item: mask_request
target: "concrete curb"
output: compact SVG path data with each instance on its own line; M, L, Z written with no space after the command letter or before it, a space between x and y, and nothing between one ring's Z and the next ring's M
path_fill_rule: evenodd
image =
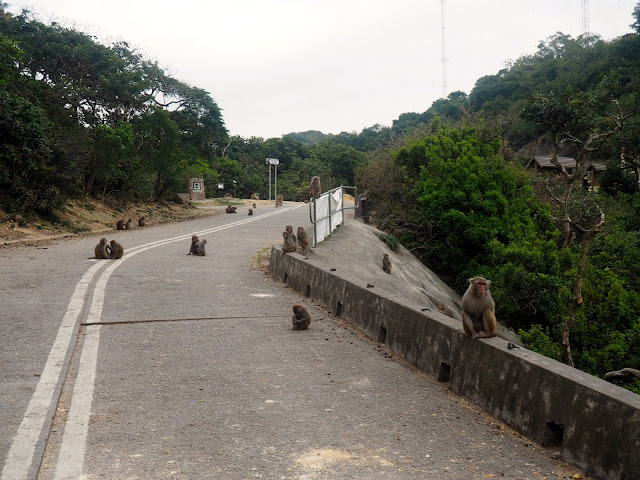
M295 253L283 254L280 246L272 247L269 270L273 276L369 335L437 380L448 383L451 390L464 397L541 445L560 449L562 458L599 478L633 480L640 478L640 396L614 385L523 348L509 349L508 342L498 337L486 340L474 340L463 334L460 322L436 311L429 310L360 280Z

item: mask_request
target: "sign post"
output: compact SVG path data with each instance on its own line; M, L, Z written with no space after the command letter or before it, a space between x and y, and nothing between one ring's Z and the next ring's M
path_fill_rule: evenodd
M275 194L277 199L277 167L279 163L279 160L274 158L267 158L266 160L266 164L269 165L269 200L271 200L271 165L275 165Z

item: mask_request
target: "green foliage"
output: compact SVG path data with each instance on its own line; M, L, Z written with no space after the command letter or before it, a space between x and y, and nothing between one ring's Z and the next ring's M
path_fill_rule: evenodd
M529 348L531 350L558 361L562 361L562 352L557 342L552 339L548 328L545 328L540 325L534 325L527 330L520 329L518 333L525 347Z
M400 242L398 238L393 235L387 234L383 234L379 236L380 240L384 242L393 252L398 252L399 246L400 246Z

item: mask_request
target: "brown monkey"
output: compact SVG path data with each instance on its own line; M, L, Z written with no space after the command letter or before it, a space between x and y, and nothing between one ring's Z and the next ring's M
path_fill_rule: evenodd
M297 230L297 240L302 250L303 255L308 255L310 240L309 242L309 237L306 231L303 227L299 226Z
M293 229L291 225L286 225L285 229L288 233L292 233L293 231Z
M124 221L122 220L118 220L116 225L116 229L119 230L124 230Z
M276 196L276 201L275 205L276 207L284 205L283 204L283 196L284 195L280 194Z
M233 206L228 206L226 209L226 213L236 213L236 211L237 207Z
M192 235L192 239L190 249L187 255L194 254L192 255L197 255L198 241L198 236L196 235Z
M317 176L313 176L310 185L309 193L309 197L319 198L321 194L321 187L320 178Z
M253 215L253 210L250 208L249 207L248 214L249 216Z
M206 255L205 248L205 244L207 243L206 239L203 239L199 241L197 245L197 251L196 255L199 256L204 256Z
M111 258L111 247L107 243L107 238L101 238L99 242L95 247L94 251L95 253L94 257L87 257L90 259L107 259Z
M292 310L293 308L294 315L292 316L292 320L293 330L304 330L308 328L310 324L312 319L311 314L309 310L306 306L298 304L294 304Z
M138 220L138 224L140 227L145 226L145 217L143 216Z
M254 209L257 208L256 204L254 201L253 206Z
M126 230L130 230L131 228L131 224L132 220L131 219L127 219L129 220L124 224L124 229Z
M115 240L111 240L110 244L111 246L111 258L114 259L118 259L122 258L124 251L124 250L121 244L120 244Z
M282 249L284 253L295 252L297 244L296 235L291 232L283 231L283 245Z
M470 335L474 338L490 338L496 336L497 321L495 315L495 304L493 299L489 290L490 281L482 277L474 277L469 280L470 284L462 299L462 312L463 330L466 335Z
M383 256L383 258L382 267L385 272L389 274L391 273L391 269L392 267L391 262L389 258L389 255L385 253Z

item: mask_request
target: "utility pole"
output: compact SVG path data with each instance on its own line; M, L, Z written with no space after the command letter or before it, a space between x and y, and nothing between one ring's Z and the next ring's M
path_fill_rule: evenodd
M589 5L588 0L583 0L582 3L582 33L583 35L589 33Z
M441 0L441 17L442 39L442 78L443 94L443 98L447 98L447 81L446 64L447 60L446 53L446 31L445 8L446 0Z

